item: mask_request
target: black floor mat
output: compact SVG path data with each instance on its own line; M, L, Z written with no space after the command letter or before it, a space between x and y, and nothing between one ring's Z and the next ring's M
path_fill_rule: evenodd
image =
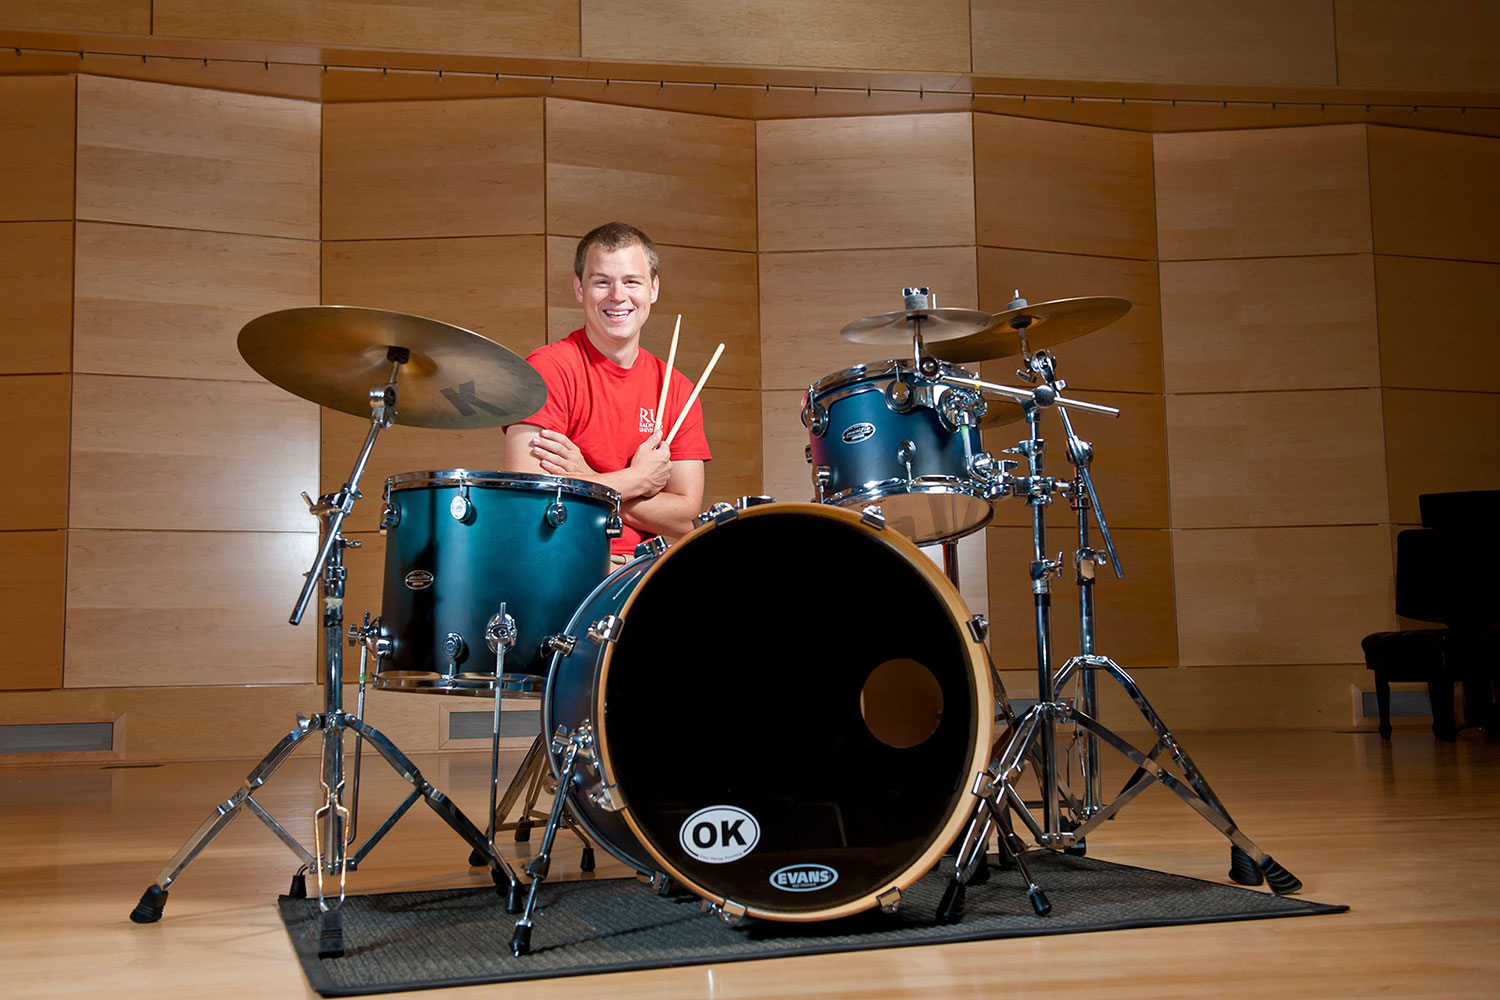
M662 898L632 878L549 883L543 887L529 955L516 959L508 947L516 918L505 913L503 898L487 887L349 896L342 909L346 954L334 959L317 958L318 918L316 900L280 898L280 911L312 988L324 996L342 996L808 954L1048 934L1332 913L1348 909L1092 859L1037 851L1029 856L1036 878L1053 904L1051 916L1036 917L1016 871L995 871L987 884L968 888L963 920L951 925L935 925L934 914L948 879L949 861L907 890L896 913L869 912L840 920L812 923L748 920L732 928L699 910L697 897Z

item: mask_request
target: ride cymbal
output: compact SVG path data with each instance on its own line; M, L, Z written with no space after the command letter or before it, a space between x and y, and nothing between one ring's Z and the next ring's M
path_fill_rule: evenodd
M1022 305L994 315L993 325L970 335L933 341L924 334L924 340L931 344L926 353L943 360L958 363L969 363L1016 356L1053 346L1098 330L1125 315L1133 305L1127 299L1109 296L1088 296Z
M435 320L397 312L349 306L316 306L275 311L248 322L238 336L238 350L247 363L267 380L301 398L357 416L370 416L369 389L391 379L392 357L408 356L397 374L397 424L435 428L468 429L512 424L535 413L546 402L547 389L539 374L519 355L479 334Z

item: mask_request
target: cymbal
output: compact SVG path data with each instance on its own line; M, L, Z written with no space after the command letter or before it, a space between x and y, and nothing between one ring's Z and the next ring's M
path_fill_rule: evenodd
M1108 296L1091 296L1055 300L1021 306L996 314L992 325L971 335L933 342L927 353L942 360L958 363L1004 358L1024 354L1020 332L1024 330L1027 350L1033 352L1088 334L1113 322L1127 313L1133 304L1127 299Z
M995 319L992 315L981 311L955 308L933 308L897 311L858 319L846 325L839 333L844 339L858 343L882 346L911 346L916 323L920 321L924 344L951 340L975 335L989 328Z
M238 336L238 350L247 363L267 380L303 399L364 418L370 416L369 389L391 379L390 348L406 349L410 355L397 374L397 423L420 427L460 429L492 427L517 422L535 413L545 402L548 390L539 374L519 355L479 334L432 319L390 311L348 306L316 306L273 311L248 322Z

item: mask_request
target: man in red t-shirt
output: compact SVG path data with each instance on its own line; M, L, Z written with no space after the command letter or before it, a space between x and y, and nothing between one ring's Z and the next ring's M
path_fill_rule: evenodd
M575 258L575 296L584 308L584 326L563 340L540 347L526 357L547 383L548 400L536 414L506 429L506 465L510 470L571 477L599 482L620 492L625 531L610 544L613 556L630 555L641 540L654 535L680 536L691 529L691 517L701 512L705 461L712 458L704 435L701 408L696 400L669 448L662 441L692 391L690 380L673 370L664 413L656 413L666 365L639 345L640 333L659 293L658 257L652 241L638 229L616 221L594 229L580 241Z

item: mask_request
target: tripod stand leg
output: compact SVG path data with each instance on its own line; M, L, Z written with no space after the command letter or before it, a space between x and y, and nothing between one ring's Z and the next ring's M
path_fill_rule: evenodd
M349 723L421 796L429 807L478 852L491 867L498 887L502 877L512 893L520 882L507 862L491 847L484 833L467 818L448 797L429 784L414 763L408 758L382 733L359 720L350 719Z
M1027 885L1029 899L1037 916L1044 917L1050 913L1052 907L1050 902L1034 878L1026 858L1025 846L1014 832L1007 810L995 804L994 800L985 800L985 805L1000 830L999 843L1003 854L1007 854L1014 863Z
M956 857L953 875L938 904L935 917L938 924L950 924L958 922L962 917L967 884L973 879L979 868L992 827L992 822L982 803L976 805L962 838Z
M160 919L168 896L168 888L182 872L235 817L247 801L253 804L252 793L264 783L295 749L299 742L322 724L320 715L311 720L306 728L300 727L290 732L251 770L236 792L213 812L188 839L162 870L156 881L145 891L129 918L135 923L151 923ZM299 852L308 864L313 858L293 840L287 843ZM272 821L272 825L285 842L289 836ZM255 809L257 815L263 815L263 810Z
M1146 772L1148 779L1155 780L1174 793L1223 834L1230 842L1247 856L1275 893L1281 895L1297 891L1303 885L1296 877L1264 852L1239 829L1217 798L1211 792L1193 767L1192 772L1201 784L1201 790L1177 777L1098 722L1074 710L1069 713L1076 723L1092 731L1098 738L1129 759ZM1119 798L1083 825L1089 827L1118 811ZM1190 767L1192 762L1173 742L1173 761L1186 760ZM1143 782L1131 791L1145 787Z
M523 913L516 923L511 943L512 953L518 957L529 953L534 912L540 887L545 880L550 868L550 855L562 814L566 797L561 791L571 782L581 747L580 733L575 732L568 740L559 779L559 792L554 801L539 852L526 867L531 881Z

